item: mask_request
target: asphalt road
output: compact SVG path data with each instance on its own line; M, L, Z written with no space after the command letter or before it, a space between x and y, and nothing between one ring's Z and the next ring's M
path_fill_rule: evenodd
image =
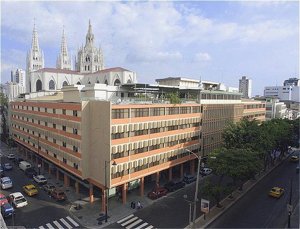
M27 228L38 228L39 226L43 226L47 228L46 224L50 223L55 229L59 227L52 223L54 221L66 228L62 222L67 222L70 226L75 227L82 227L79 223L75 221L75 224L71 225L74 219L69 215L68 208L69 203L67 201L63 202L58 202L49 197L46 192L42 190L42 186L40 186L33 181L33 179L28 178L23 171L19 169L17 165L14 164L14 162L8 159L5 156L1 158L1 163L10 162L13 166L13 171L5 171L5 176L9 176L13 182L13 188L5 190L1 190L1 194L2 193L7 196L11 193L16 192L22 192L28 202L28 205L24 207L15 210L16 214L12 217L5 219L7 226L23 226ZM27 196L22 190L22 187L28 184L34 184L38 188L39 192L37 196L31 197ZM2 154L6 154L9 152L2 146ZM54 180L51 182L55 184ZM72 218L70 222L70 217ZM63 219L62 221L59 219Z
M299 207L299 174L296 173L296 168L297 164L286 160L261 181L240 200L222 215L209 225L209 228L285 228L287 225L288 215L287 206L290 196L290 182L293 181L292 190L292 204L294 207L298 205ZM278 186L285 189L285 193L279 200L268 196L268 191L274 186ZM297 219L298 225L290 225L294 228L299 228L299 218ZM299 155L299 151L293 154Z

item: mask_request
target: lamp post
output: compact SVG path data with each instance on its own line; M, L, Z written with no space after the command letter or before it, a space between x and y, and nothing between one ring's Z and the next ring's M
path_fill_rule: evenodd
M195 228L196 212L196 203L198 199L197 197L198 193L199 179L200 170L201 160L201 156L198 155L191 151L187 149L186 150L194 155L198 160L197 172L196 185L194 197L194 201L193 218L193 225L192 223L193 228Z
M107 222L108 214L108 194L107 179L107 165L111 165L110 164L111 161L105 161L105 222ZM115 161L114 161L112 165L115 165L113 166L117 165Z

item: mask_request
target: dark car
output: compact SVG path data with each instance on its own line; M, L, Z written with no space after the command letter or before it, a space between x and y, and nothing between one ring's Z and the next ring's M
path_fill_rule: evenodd
M182 181L178 180L175 180L171 181L164 185L165 188L170 192L172 192L179 189L184 187L185 185L186 184Z
M16 157L14 160L14 162L16 165L20 165L18 164L22 161L24 161L24 159L20 157Z
M152 191L148 193L148 197L153 200L156 199L160 198L161 197L166 195L168 191L166 188L162 187L159 187L152 190Z
M3 166L3 169L6 171L14 169L13 168L11 164L9 163L5 163Z
M195 181L196 181L196 177L190 174L186 175L185 174L183 181L187 184L189 184Z
M5 174L3 166L0 164L0 176L1 178L5 176Z
M1 207L1 213L3 217L8 217L13 215L14 213L14 208L8 203L4 203Z
M52 184L50 183L47 184L43 185L43 189L49 194L51 194L51 192L55 189L57 188Z
M31 178L34 178L32 177L37 175L37 174L36 170L32 167L28 168L25 170L25 175L26 175Z
M51 193L50 196L51 194L51 198L52 196L55 200L60 201L66 200L66 193L65 195L64 191L58 189L54 189Z

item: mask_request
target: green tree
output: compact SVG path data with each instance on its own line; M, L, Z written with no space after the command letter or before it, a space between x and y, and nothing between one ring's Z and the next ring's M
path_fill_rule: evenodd
M178 93L168 93L166 96L170 101L171 104L180 104L181 102L180 97L179 99Z
M1 124L2 132L1 137L1 141L7 142L6 141L8 140L9 136L7 125L7 117L8 103L8 99L1 91L0 96L0 102Z

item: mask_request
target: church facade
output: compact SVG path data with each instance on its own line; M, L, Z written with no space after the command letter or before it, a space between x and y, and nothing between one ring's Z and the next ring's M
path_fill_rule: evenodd
M89 20L88 31L86 37L86 41L85 46L81 47L78 51L77 57L75 61L75 70L71 70L71 59L68 52L66 38L64 30L63 31L60 52L57 58L57 63L56 68L44 68L44 56L43 52L39 46L37 30L35 24L33 31L32 45L27 55L27 65L26 72L28 77L26 77L26 92L29 93L41 91L56 91L61 89L65 86L70 85L106 84L108 86L116 86L129 83L137 83L136 73L120 67L108 68L104 69L104 62L102 49L94 46L94 35L92 31L92 26Z

